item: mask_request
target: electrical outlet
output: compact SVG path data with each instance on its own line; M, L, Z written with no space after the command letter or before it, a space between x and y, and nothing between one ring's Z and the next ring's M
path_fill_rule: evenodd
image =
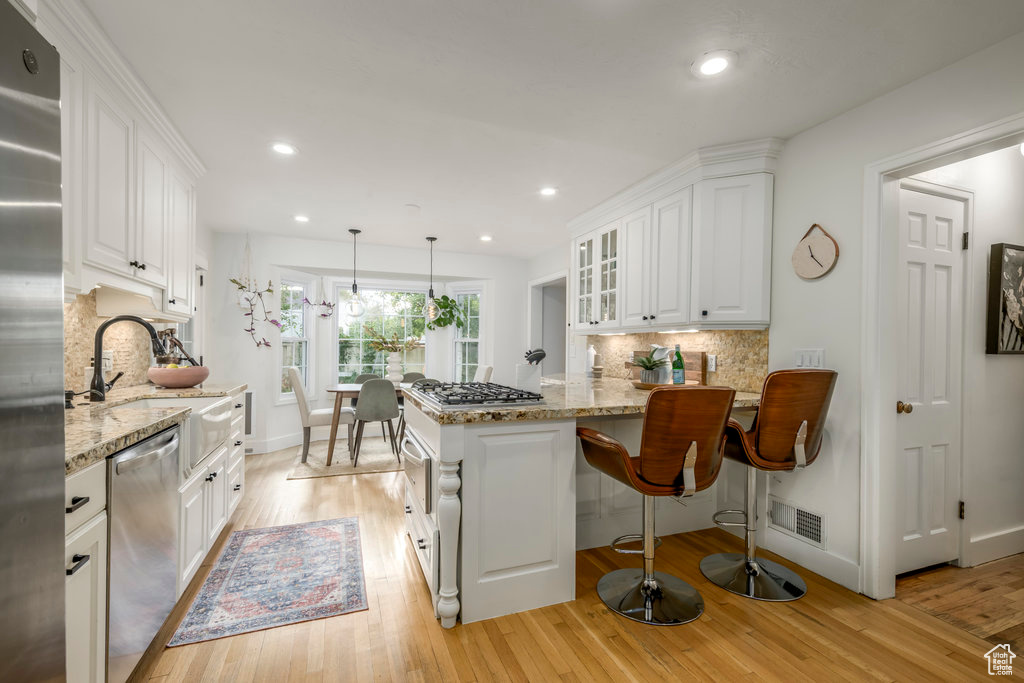
M707 372L715 372L717 369L717 355L707 355Z
M113 366L113 351L103 351L102 358L102 372L107 373L112 372Z
M797 368L824 368L825 350L820 348L811 348L807 349L796 349L794 352L794 366Z

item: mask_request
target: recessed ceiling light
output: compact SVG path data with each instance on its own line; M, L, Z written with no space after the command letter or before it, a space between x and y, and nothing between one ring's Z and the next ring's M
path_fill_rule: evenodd
M292 145L287 143L281 142L272 144L272 149L279 154L287 156L293 155L297 153L297 149Z
M548 186L549 187L543 187L540 191L540 195L547 197L555 196L559 190L557 188Z
M295 221L301 223L307 223L311 220L308 216L304 215L295 215L294 218Z
M722 73L735 63L737 55L733 52L728 50L716 50L702 55L691 64L691 71L700 78L706 78L716 76Z
M492 236L488 235L481 235L479 239L484 242L488 242L492 241Z

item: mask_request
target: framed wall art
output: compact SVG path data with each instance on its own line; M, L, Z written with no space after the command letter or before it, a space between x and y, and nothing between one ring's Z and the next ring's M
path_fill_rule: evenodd
M1024 354L1024 246L1001 243L991 245L989 273L986 348L986 354Z

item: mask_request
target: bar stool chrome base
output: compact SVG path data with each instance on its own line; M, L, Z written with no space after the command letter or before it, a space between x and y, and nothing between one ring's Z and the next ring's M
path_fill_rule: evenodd
M708 580L720 587L733 593L758 600L779 602L796 600L804 596L807 591L806 583L793 571L773 561L761 558L748 562L745 555L740 553L722 553L707 556L701 560L700 567L701 571Z
M597 587L598 594L604 604L615 613L638 622L654 625L677 625L691 622L700 617L704 610L704 602L698 591L691 585L674 576L657 571L653 573L654 581L646 580L644 570L637 568L615 570L604 575L599 581Z

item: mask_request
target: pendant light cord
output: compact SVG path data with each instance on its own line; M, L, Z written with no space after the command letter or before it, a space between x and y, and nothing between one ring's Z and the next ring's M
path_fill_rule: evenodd
M353 237L353 274L352 293L357 294L358 290L356 280L356 258L357 242L356 237L361 231L353 228L349 230Z

